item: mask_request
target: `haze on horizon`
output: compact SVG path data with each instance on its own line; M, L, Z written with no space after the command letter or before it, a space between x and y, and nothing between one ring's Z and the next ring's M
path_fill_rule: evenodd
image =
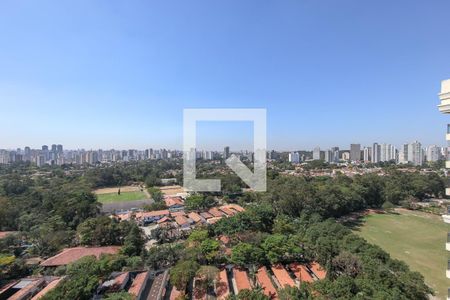
M446 1L421 2L401 1L362 2L354 0L343 2L321 1L188 1L133 2L105 1L81 1L65 3L51 1L25 2L9 0L0 2L0 148L32 147L37 148L44 144L63 144L66 149L182 148L182 116L184 108L267 108L268 148L283 150L312 149L316 144L324 148L336 145L346 149L351 142L369 146L372 142L399 144L419 140L425 146L432 144L445 145L445 117L438 112L440 81L450 77L450 40L445 38L448 34L450 3ZM233 150L250 148L252 130L249 124L209 124L199 128L199 146L208 149L219 149L229 144Z

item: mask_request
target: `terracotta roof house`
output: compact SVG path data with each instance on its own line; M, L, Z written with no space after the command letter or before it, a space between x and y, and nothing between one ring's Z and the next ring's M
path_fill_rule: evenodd
M297 263L291 263L289 266L289 267L296 277L300 282L306 282L310 283L314 281L314 280L309 271L304 265Z
M214 207L210 208L208 212L214 217L222 217L224 215L218 208Z
M234 288L235 294L238 294L241 290L246 289L247 289L251 290L252 288L249 277L248 277L247 273L244 269L240 269L235 267L234 269L233 267L233 272Z
M49 258L41 263L40 265L44 267L54 267L66 265L76 261L83 257L88 256L95 256L98 258L103 254L117 254L121 248L118 246L108 246L106 247L82 247L68 248L64 249L58 254L54 256Z
M236 214L236 212L235 211L231 209L226 206L223 206L219 207L219 209L220 210L226 214L228 216L232 216Z
M239 212L243 212L246 210L243 207L237 204L228 204L227 207L235 210Z
M214 216L207 212L201 212L200 214L203 218L208 219L213 217Z
M46 287L44 288L32 298L30 299L33 300L38 300L42 298L44 296L49 292L55 288L62 279L63 278L57 278L54 280L50 281Z
M60 282L61 278L57 277L49 276L45 276L41 277L30 277L17 280L3 287L0 291L0 299L21 300L28 300L32 299L35 300L39 299L45 295L49 291L55 287Z
M173 217L180 216L184 216L186 215L184 210L182 210L178 211L172 212L169 214Z
M175 217L175 221L182 229L186 229L191 227L190 226L192 222L193 221L189 219L182 215L180 215Z
M226 269L221 269L218 275L217 281L215 283L215 290L216 298L220 300L223 300L227 298L230 293L229 285L228 282L227 273Z
M325 279L327 274L325 270L316 262L312 262L309 266L309 268L318 279L321 280Z
M170 211L168 210L160 210L158 211L144 212L140 212L136 213L136 219L140 221L145 223L149 223L157 221L162 218L170 215Z
M143 293L149 281L149 272L141 272L136 275L131 285L128 290L128 293L134 296L138 299L140 299L140 297Z
M196 223L201 223L205 221L203 217L201 217L198 213L194 212L190 212L188 215L188 217L194 221Z
M272 272L273 272L278 283L280 288L283 288L287 286L295 287L296 284L289 274L284 268L281 264L278 264L271 267Z
M278 298L276 289L272 282L265 266L259 268L257 273L256 275L256 279L258 283L261 287L265 295L272 299L276 299Z
M171 209L183 208L184 206L184 201L179 197L165 197L164 200L165 203L168 208Z
M218 222L218 221L222 219L222 217L215 217L207 219L207 223L210 224L214 224Z

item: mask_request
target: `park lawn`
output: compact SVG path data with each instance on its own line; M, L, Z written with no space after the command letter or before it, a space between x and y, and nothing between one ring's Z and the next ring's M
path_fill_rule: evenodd
M445 249L445 245L447 236L447 231L450 230L450 225L445 224L439 216L429 214L416 211L401 210L397 210L398 214L373 214L366 217L363 225L356 229L356 233L362 236L369 242L379 246L389 253L392 257L403 261L409 265L411 270L420 272L424 277L427 284L433 288L436 298L445 300L449 283L446 277L446 273L448 253Z
M116 191L115 193L99 194L97 196L99 202L103 203L122 202L140 200L146 199L148 198L144 192L139 191L136 191L132 192L121 192L120 196Z

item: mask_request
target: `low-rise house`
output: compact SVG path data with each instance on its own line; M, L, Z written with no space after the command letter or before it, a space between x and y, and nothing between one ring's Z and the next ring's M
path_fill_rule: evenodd
M289 267L296 277L300 283L303 282L312 283L314 280L308 269L304 265L297 263L291 263L289 266Z
M272 299L278 299L278 297L276 289L272 282L265 266L259 268L257 273L256 274L256 279L262 290L265 295Z
M183 229L189 229L193 221L186 217L182 215L179 215L175 217L175 221L180 228Z
M241 291L245 289L251 290L252 286L249 278L246 271L242 269L236 267L234 268L233 269L233 286L235 294L237 294Z
M230 289L229 286L227 273L226 269L223 269L219 272L217 281L215 283L215 291L216 297L218 300L222 300L227 299L230 293Z
M180 209L184 209L184 202L181 197L172 197L166 196L164 199L166 206L170 209L168 210L175 211Z
M106 247L81 247L67 248L63 249L60 253L54 256L49 258L41 263L40 266L45 267L55 267L67 265L76 261L86 256L94 256L98 258L103 254L117 254L121 248L118 246L108 246Z
M291 278L289 274L281 264L279 264L272 266L271 269L275 276L275 278L279 288L284 288L287 286L295 287L296 286L295 281Z
M149 277L150 273L148 271L146 272L142 272L137 274L127 292L132 295L135 296L135 299L144 299L143 294L145 293L146 287L149 283Z
M195 212L190 212L188 215L188 217L196 223L199 224L204 223L206 221L202 216Z
M226 206L223 206L219 207L219 209L220 210L224 213L229 217L230 217L236 214L236 211L235 211L231 209Z
M309 266L309 268L319 281L325 279L327 274L325 269L324 269L316 262L312 262Z
M211 218L215 217L214 216L207 212L201 212L200 214L203 218L207 220L207 219Z
M208 212L214 217L222 217L224 215L218 208L214 207L210 208Z
M44 288L32 298L30 299L33 300L38 300L42 298L49 292L55 288L63 278L56 278L48 283L46 287Z
M43 277L32 277L20 279L13 282L3 287L0 291L0 299L17 300L27 300L31 299L35 300L41 298L46 293L57 285L62 278L50 276L45 276Z
M155 222L161 219L166 216L168 216L170 215L170 211L168 210L158 210L160 211L142 212L137 212L135 215L136 220L142 223L146 224Z
M207 219L207 221L206 222L211 225L217 223L220 219L221 221L222 217L215 217Z
M103 282L97 289L96 293L93 297L94 300L104 299L109 294L120 292L126 292L132 295L133 299L140 300L146 300L151 286L151 273L147 271L135 271L131 272L114 272L110 275L109 279Z

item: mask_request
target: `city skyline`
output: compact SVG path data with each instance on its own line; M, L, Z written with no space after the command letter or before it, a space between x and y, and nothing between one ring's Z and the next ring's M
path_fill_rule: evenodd
M0 33L4 38L0 43L0 106L4 112L0 121L0 142L2 149L28 144L38 146L42 140L56 141L70 148L130 148L159 147L182 148L182 114L184 108L267 108L268 148L288 149L323 147L352 143L357 139L362 145L378 141L394 144L401 141L421 140L425 144L444 144L445 136L438 130L446 125L446 116L437 113L439 82L450 76L449 40L445 39L450 3L441 0L432 3L379 1L372 3L350 1L345 3L295 2L262 4L258 1L230 1L213 4L207 1L164 3L138 3L132 6L120 3L84 2L71 3L25 2L8 1L0 3ZM252 130L243 125L216 135L216 129L204 128L206 147L223 148L216 140L217 135L228 141ZM245 148L243 139L235 142L223 141L233 148Z

